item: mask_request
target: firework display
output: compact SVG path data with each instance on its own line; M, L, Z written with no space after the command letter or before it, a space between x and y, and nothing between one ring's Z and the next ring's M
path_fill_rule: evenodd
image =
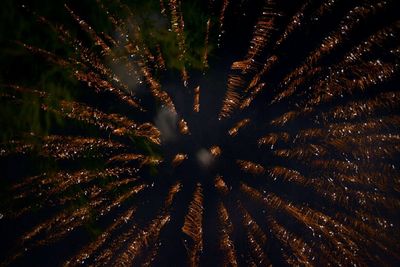
M15 8L36 26L31 40L19 34L4 51L18 69L0 76L1 122L0 165L0 227L1 231L0 266L400 266L400 74L400 21L395 1L356 0L252 1L215 0L203 1L166 0L134 1L114 0L88 0L81 3L67 1L56 5L59 18L34 4L18 4ZM31 74L12 57L34 57ZM36 41L44 35L49 36L50 42ZM51 74L38 76L48 66Z

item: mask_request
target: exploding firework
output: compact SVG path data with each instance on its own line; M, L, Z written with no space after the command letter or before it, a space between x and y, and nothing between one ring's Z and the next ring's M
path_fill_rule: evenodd
M12 110L28 110L42 124L49 126L44 132L30 125L6 136L0 145L0 160L5 188L1 191L0 222L3 245L0 259L4 266L38 265L143 266L245 266L398 265L400 261L399 211L400 207L400 122L399 105L400 21L393 1L350 1L330 0L280 1L192 1L170 0L138 1L139 4L99 0L89 6L98 10L108 28L104 30L87 16L80 5L67 2L60 9L70 22L62 23L24 4L19 9L52 34L63 49L46 49L21 38L12 42L45 65L56 66L73 84L73 96L4 79L0 93L2 104ZM15 126L9 119L1 119L5 129Z

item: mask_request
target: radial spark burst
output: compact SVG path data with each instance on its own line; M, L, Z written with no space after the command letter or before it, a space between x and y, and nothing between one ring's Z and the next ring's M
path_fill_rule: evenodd
M44 64L57 67L74 82L75 96L60 97L57 92L4 79L0 93L4 106L20 110L33 104L41 122L57 122L43 132L29 126L13 134L1 142L0 159L5 189L1 191L0 222L3 246L0 259L3 266L79 266L282 266L369 265L384 266L400 264L400 166L400 93L399 89L400 23L395 1L358 0L250 1L198 1L166 0L142 1L138 4L98 0L89 2L107 22L104 30L90 20L78 3L66 2L61 11L71 22L64 24L44 15L33 7L22 5L19 10L56 36L54 41L69 49L48 50L21 38L12 42ZM144 13L145 1L149 6L148 13ZM6 129L10 120L1 120Z

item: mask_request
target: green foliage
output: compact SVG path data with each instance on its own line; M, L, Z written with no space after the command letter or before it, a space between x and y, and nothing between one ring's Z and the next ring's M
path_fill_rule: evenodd
M136 1L127 1L128 5L133 7L137 16L135 18L141 27L142 36L146 44L155 52L157 45L160 45L166 63L167 69L172 69L181 70L184 66L198 70L202 70L203 66L202 62L205 49L205 43L206 25L209 18L213 20L215 18L210 16L202 5L202 1L182 1L182 12L184 17L185 25L184 31L186 48L186 56L184 61L179 60L179 51L176 33L172 31L170 23L170 15L167 11L165 16L160 14L160 0L140 0ZM213 46L209 44L208 49L209 53L212 52ZM167 8L168 6L167 1L164 1Z

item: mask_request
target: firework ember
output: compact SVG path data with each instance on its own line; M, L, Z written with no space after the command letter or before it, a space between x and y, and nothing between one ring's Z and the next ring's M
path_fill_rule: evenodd
M244 127L250 123L250 119L246 118L247 119L244 119L235 124L235 126L228 131L228 134L231 136L235 136L237 135L239 130Z
M179 166L181 164L183 164L181 163L189 157L185 154L178 154L173 158L172 163L172 165L175 167Z
M194 90L194 100L193 109L195 112L199 112L200 110L200 86L197 86Z

